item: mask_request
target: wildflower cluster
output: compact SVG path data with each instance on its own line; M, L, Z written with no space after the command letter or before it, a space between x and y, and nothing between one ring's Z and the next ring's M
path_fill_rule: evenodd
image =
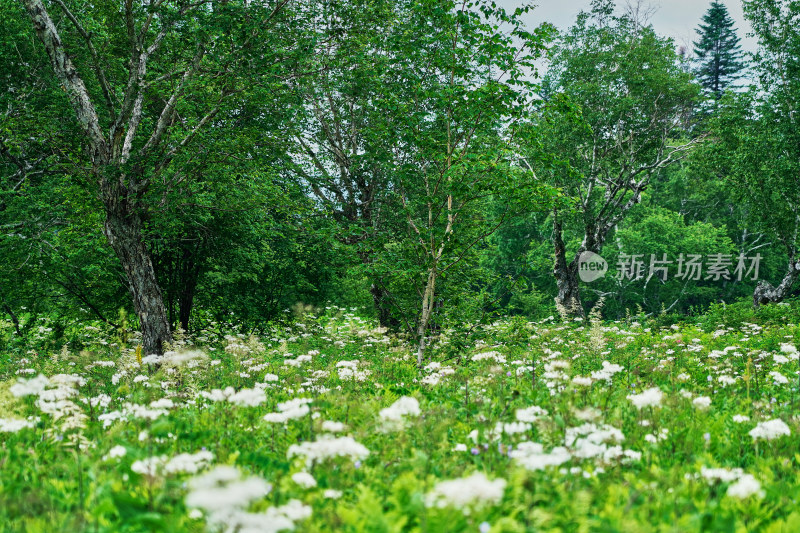
M764 524L791 520L788 500L799 488L793 471L800 420L796 414L798 362L797 327L748 325L707 330L686 326L656 330L634 323L528 323L523 341L505 342L509 326L504 320L483 328L478 339L458 359L433 352L419 368L411 345L349 311L333 308L291 326L280 326L259 337L214 329L184 335L164 355L136 357L136 334L125 346L100 338L91 353L26 354L3 363L0 390L0 432L8 460L0 456L3 499L0 521L20 530L36 520L25 508L34 493L47 507L55 530L81 530L78 524L110 524L111 530L124 527L181 531L267 531L318 530L371 531L376 523L398 531L523 531L529 523L544 531L557 531L598 520L616 530L651 530L653 516L686 516L686 525L712 514L727 524L747 524L757 507ZM443 331L439 348L455 333Z

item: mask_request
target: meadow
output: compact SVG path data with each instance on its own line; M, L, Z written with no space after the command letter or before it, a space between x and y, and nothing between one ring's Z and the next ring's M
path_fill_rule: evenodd
M423 366L417 366L413 346L350 310L331 306L258 336L240 334L214 323L193 335L179 334L162 357L141 353L138 334L86 322L71 325L74 348L53 346L46 318L25 341L0 353L0 528L5 531L447 532L575 532L800 531L800 473L797 307L773 307L771 319L718 320L712 316L673 325L632 320L605 322L595 315L588 321L506 319L474 330L469 337L444 330Z

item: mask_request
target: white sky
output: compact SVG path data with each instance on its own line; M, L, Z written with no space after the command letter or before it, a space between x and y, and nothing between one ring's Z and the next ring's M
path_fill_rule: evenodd
M645 0L643 3L657 9L650 20L657 33L674 39L676 46L686 45L690 53L693 49L692 42L697 39L696 31L712 0ZM537 7L528 14L527 25L532 28L543 22L549 22L561 29L566 29L574 23L577 13L582 10L589 11L591 0L537 0ZM741 46L744 51L755 51L756 39L746 37L746 33L751 31L749 24L745 21L742 12L742 5L740 0L723 1L734 21L734 26L741 41ZM525 3L519 0L496 0L497 4L509 11ZM627 3L626 0L617 0L617 8L621 11Z

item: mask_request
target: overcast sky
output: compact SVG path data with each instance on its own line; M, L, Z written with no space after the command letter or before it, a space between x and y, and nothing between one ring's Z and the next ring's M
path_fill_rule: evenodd
M673 38L677 46L687 45L691 53L693 41L697 39L696 31L712 0L645 0L645 4L655 9L651 21L657 33ZM560 29L565 29L572 25L579 11L590 9L591 0L538 0L538 6L528 14L528 25L532 28L545 21L552 23ZM723 1L734 21L736 31L741 40L741 46L744 51L755 51L755 39L746 37L746 33L750 32L750 26L744 19L740 0ZM497 0L496 2L507 10L512 10L524 3L518 0ZM617 5L620 10L627 4L626 0L618 0Z

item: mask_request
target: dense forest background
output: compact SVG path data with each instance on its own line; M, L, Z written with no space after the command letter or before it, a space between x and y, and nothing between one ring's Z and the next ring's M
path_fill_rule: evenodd
M550 316L583 317L594 307L607 317L648 316L676 320L722 303L771 304L792 296L800 268L797 250L800 221L800 74L800 6L788 0L747 0L743 7L760 45L755 55L741 52L736 31L723 3L714 1L698 27L693 51L655 33L639 9L597 0L564 33L545 22L533 29L520 22L528 7L509 12L486 0L227 1L139 0L85 2L69 0L0 0L0 258L0 311L21 337L45 315L57 331L73 320L99 320L117 328L128 321L143 331L144 350L156 354L177 328L194 329L215 322L253 332L291 316L286 310L334 304L358 308L417 343L420 359L433 335L447 329L463 332L500 314L540 319ZM589 283L580 280L581 258L590 251L608 262L607 275ZM702 266L699 275L687 270L693 262Z

